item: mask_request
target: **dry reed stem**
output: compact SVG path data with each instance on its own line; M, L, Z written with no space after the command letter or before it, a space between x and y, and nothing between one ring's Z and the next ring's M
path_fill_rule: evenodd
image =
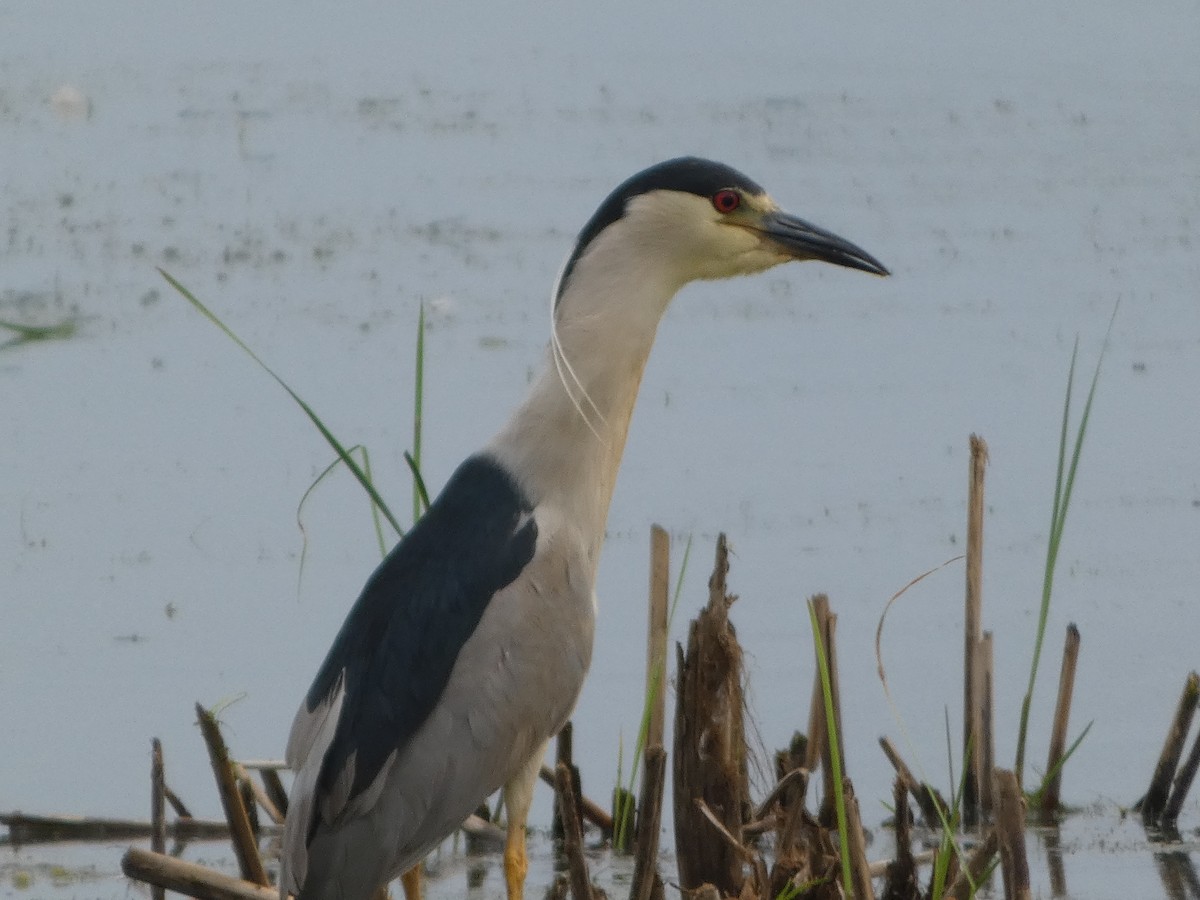
M889 738L885 736L879 738L880 745L900 779L919 807L924 824L929 828L941 829L941 817L938 810L948 811L950 807L936 789L926 783L919 783Z
M665 729L665 674L668 636L670 547L669 536L663 528L656 524L651 527L651 555L648 620L646 695L652 702L645 746L663 745Z
M214 716L197 703L196 708L198 720L209 754L221 801L230 829L231 842L244 880L265 886L269 884L252 830L248 814L237 785L228 751L220 732L219 726Z
M978 666L977 688L981 703L980 710L980 719L982 728L980 749L981 777L979 784L979 805L982 813L988 817L994 810L993 781L989 773L993 772L995 767L995 756L993 700L994 647L992 631L984 631L977 654Z
M894 814L894 836L896 848L895 857L887 863L884 900L921 900L922 896L916 873L916 865L912 852L912 837L911 833L912 817L908 799L909 789L902 777L897 775L893 786Z
M165 777L163 753L161 743L158 738L152 738L151 795L151 851L158 853L165 853L166 845L165 793ZM161 885L151 885L151 900L164 900L165 890Z
M573 722L568 721L559 732L556 739L556 765L565 765L570 773L572 790L574 802L572 807L578 816L582 805L581 776L578 768L573 761ZM565 836L565 824L561 818L562 806L555 806L552 824L552 835L555 840L563 840ZM582 833L582 817L577 824Z
M1164 827L1173 828L1177 820L1181 809L1200 765L1200 732L1198 732L1192 746L1187 759L1179 769L1174 780L1170 796L1165 806L1161 819Z
M134 847L127 850L122 860L122 870L127 877L202 900L278 900L278 893L275 889L258 885L194 863L151 851Z
M1149 787L1141 803L1141 812L1144 824L1157 825L1168 798L1169 788L1180 758L1186 738L1200 695L1200 676L1194 670L1188 676Z
M575 796L571 769L566 764L558 763L555 770L555 783L557 799L564 831L563 844L563 851L566 856L573 900L592 900L592 888L586 860L583 853L583 842L579 815L575 805Z
M288 795L283 785L277 770L273 769L264 769L259 772L267 796L280 816L286 818L288 806Z
M843 778L843 789L848 841L851 859L851 873L855 900L875 900L870 868L866 855L865 835L862 827L860 810L853 786L849 778Z
M613 820L611 814L597 803L586 796L582 796L580 809L583 817L606 833L611 833L613 828ZM555 788L555 773L548 765L543 765L539 772L539 778L551 788Z
M1067 734L1080 642L1080 635L1075 623L1068 625L1064 646L1063 656L1046 771L1054 773L1047 783L1041 799L1042 815L1051 816L1059 811L1062 774L1061 764L1067 741Z
M964 773L962 809L965 824L972 825L979 820L980 785L987 775L982 766L982 703L976 658L982 636L982 574L984 507L984 478L988 457L986 441L973 433L970 437L970 453L966 555L966 575L964 633L964 734L963 738L964 760L971 759Z
M945 896L951 900L968 900L973 883L978 886L999 848L997 829L994 827L989 829L984 839L971 853L967 858L966 867L960 871Z
M636 839L635 864L629 900L649 900L655 892L656 881L661 892L661 881L657 869L663 794L665 782L666 753L661 745L651 745L645 749Z
M739 896L744 882L743 857L707 825L696 804L700 801L719 818L723 829L740 840L742 826L750 810L743 708L741 648L727 614L736 597L727 593L728 549L724 534L718 537L713 573L709 582L709 601L690 625L686 654L677 644L678 669L673 764L675 828L679 882L685 893L710 882L726 896Z
M238 763L234 763L235 767L235 772L240 782L246 785L251 792L254 802L267 816L276 825L283 825L285 820L285 813L279 809L271 795L260 782L254 779L251 774Z
M1030 880L1025 842L1025 803L1016 775L1012 770L996 769L994 775L994 794L996 802L996 826L1006 900L1031 900Z

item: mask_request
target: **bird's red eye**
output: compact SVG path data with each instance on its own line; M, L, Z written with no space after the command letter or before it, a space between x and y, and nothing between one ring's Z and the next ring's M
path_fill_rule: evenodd
M717 211L723 214L731 213L739 207L741 198L737 191L730 189L724 189L715 193L712 198L712 204Z

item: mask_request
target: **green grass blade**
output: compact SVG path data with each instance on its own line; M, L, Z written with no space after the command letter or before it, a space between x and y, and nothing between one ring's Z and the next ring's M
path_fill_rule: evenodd
M405 452L404 458L409 468L413 480L414 500L414 523L430 507L430 500L424 480L419 468L419 463L410 452Z
M1027 690L1022 701L1016 758L1014 769L1019 784L1023 784L1023 772L1030 711L1050 607L1055 571L1070 502L1100 373L1119 306L1119 301L1114 306L1097 361L1073 445L1069 465L1065 467L1070 405L1078 346L1078 339L1074 346L1067 382L1067 396L1064 405L1051 527L1048 542L1041 603Z
M71 338L75 335L77 328L76 318L68 317L56 324L47 326L28 325L6 320L0 320L0 328L12 332L13 337L0 343L0 351L15 348L28 343Z
M420 473L422 444L424 380L424 356L425 310L423 301L419 307L414 386L413 439L411 455L406 454L406 459L413 474L412 523L415 523L429 506L429 497L422 477Z
M839 836L843 889L846 897L853 897L854 893L849 848L849 843L840 749L833 703L830 673L825 649L814 606L810 600L807 605L818 661L826 719L827 738L829 742L831 765L833 771L834 797Z
M399 536L403 535L404 531L366 474L308 404L246 344L208 308L185 287L161 267L158 271L167 282L239 347L282 387L304 412L366 492L373 503Z

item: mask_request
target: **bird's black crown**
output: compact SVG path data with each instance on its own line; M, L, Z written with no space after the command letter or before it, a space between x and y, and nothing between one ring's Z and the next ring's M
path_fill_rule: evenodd
M708 198L723 188L735 188L745 193L755 195L764 193L763 189L749 177L725 164L696 157L681 157L659 163L632 176L612 191L580 232L573 251L564 269L559 282L559 298L578 259L589 245L606 227L623 217L628 203L632 198L658 190L678 191Z

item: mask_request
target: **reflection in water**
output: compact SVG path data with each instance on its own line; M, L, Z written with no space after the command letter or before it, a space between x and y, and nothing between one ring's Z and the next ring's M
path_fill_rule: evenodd
M1050 882L1051 896L1056 898L1067 896L1066 878L1059 829L1055 827L1039 831L1044 850Z
M1200 881L1189 853L1182 850L1173 850L1154 854L1156 866L1163 884L1165 896L1170 900L1186 900L1191 897L1200 900Z

